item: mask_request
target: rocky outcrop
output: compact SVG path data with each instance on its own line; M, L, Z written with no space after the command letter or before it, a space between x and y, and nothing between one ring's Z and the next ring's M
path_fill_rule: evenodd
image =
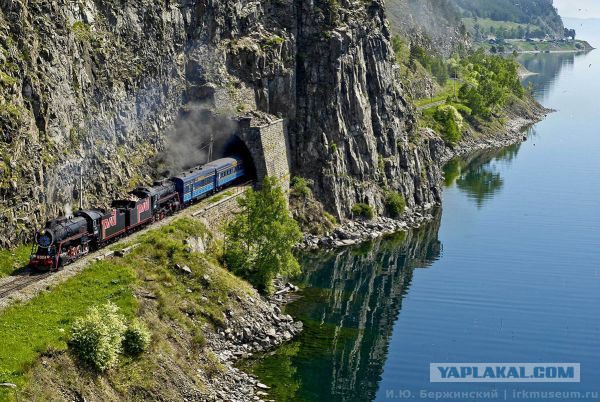
M337 24L331 24L326 15L303 1L298 33L298 47L302 57L298 64L298 82L304 85L297 87L297 108L293 126L291 142L296 171L299 175L311 178L315 184L313 189L317 198L325 202L326 209L340 218L347 216L354 202L365 202L383 211L382 198L383 189L398 189L405 195L410 205L437 201L438 172L429 149L423 150L410 147L407 135L415 128L414 112L407 102L394 74L394 57L390 47L383 6L376 1L341 15ZM325 35L314 27L333 25Z
M427 222L433 220L435 216L427 212L421 211L406 211L402 216L396 219L380 217L372 221L366 221L362 220L354 221L350 221L343 225L336 228L329 234L320 237L312 234L306 234L304 240L298 245L298 249L313 250L352 246L399 232L418 228ZM425 211L432 206L426 206Z
M411 206L438 200L439 172L430 149L416 149L409 144L407 135L415 125L413 113L396 81L382 1L322 0L225 1L197 0L186 2L95 2L91 0L75 3L58 0L24 3L17 0L2 0L0 39L0 119L3 136L0 142L0 214L1 224L0 243L5 245L25 238L48 217L58 215L65 205L75 205L79 176L82 171L86 206L100 205L139 184L150 182L158 169L148 162L169 148L169 138L177 138L198 137L210 129L229 136L231 127L203 126L204 121L193 119L190 124L179 124L201 107L233 118L253 109L287 118L291 142L293 173L315 180L315 194L329 212L343 219L355 202L368 202L381 210L383 187L402 191Z

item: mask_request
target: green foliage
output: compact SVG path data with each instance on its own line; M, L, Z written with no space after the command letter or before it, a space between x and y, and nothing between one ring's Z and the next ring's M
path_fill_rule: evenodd
M151 334L146 325L138 320L134 320L127 328L123 336L122 348L125 353L130 356L138 356L149 347L151 339Z
M358 217L364 218L370 220L374 218L375 214L373 209L370 205L363 203L356 203L352 208L352 212L353 216Z
M406 40L401 37L396 35L392 39L392 47L396 58L396 62L400 65L408 65L410 60L410 47Z
M411 44L409 56L409 65L414 71L415 67L415 62L418 62L435 77L440 85L444 85L449 77L448 66L441 56L428 54L425 49L415 44Z
M528 36L533 37L537 36L537 27L533 25L520 23L509 21L495 21L490 19L470 18L465 18L463 21L467 28L472 34L476 41L482 41L486 39L488 35L496 36L496 37L500 42L504 39L523 39ZM544 35L542 32L542 38Z
M210 234L202 224L191 218L180 218L171 223L115 245L116 248L123 248L135 242L138 246L124 258L117 258L91 263L80 273L57 286L50 292L43 292L29 301L12 305L0 313L0 332L2 336L0 351L0 382L11 382L17 384L20 389L27 388L26 382L31 378L29 368L39 366L36 362L42 354L50 350L63 353L68 350L69 330L78 317L85 316L89 308L111 301L118 306L122 315L129 321L135 316L138 305L132 289L140 287L157 298L157 311L160 321L153 322L153 341L162 344L169 335L164 333L166 327L174 327L193 334L189 339L191 347L200 349L203 342L200 328L210 328L210 324L223 326L223 311L233 307L231 301L237 296L244 297L252 292L250 285L217 264L219 241L211 240ZM111 381L117 376L126 377L140 365L151 364L155 361L150 353L144 353L140 360L123 359L123 366L110 373ZM207 253L192 252L185 241L191 237L202 237L208 246ZM175 264L188 266L192 271L192 275L180 275L174 268ZM5 392L0 387L0 400L4 400ZM25 261L30 248L22 250ZM131 378L131 386L135 387L137 379ZM11 255L8 251L0 256ZM209 280L202 279L208 274Z
M333 215L326 211L324 211L323 214L326 220L330 222L334 226L338 224L337 220Z
M5 87L10 87L14 85L18 82L17 79L14 78L6 73L2 71L0 71L0 85L1 85Z
M76 21L72 26L72 30L74 34L77 39L84 42L89 41L92 39L92 34L90 26L84 22L80 21Z
M277 274L286 275L294 275L300 273L300 267L292 252L293 247L301 238L301 233L295 220L291 218L287 206L286 198L276 179L268 176L263 182L260 191L249 190L239 201L241 212L226 226L225 252L224 256L228 267L235 273L248 280L262 292L270 293L272 289L272 281Z
M120 307L120 312L127 316L132 316L136 308L136 302L129 287L134 278L133 270L118 263L106 261L102 261L93 264L81 273L60 285L51 292L45 292L25 304L16 304L3 311L0 315L0 333L2 333L2 347L0 347L0 382L12 382L22 386L25 380L26 368L35 361L42 351L52 348L59 350L65 350L67 346L68 334L65 330L70 327L76 318L84 314L91 307L109 300Z
M462 136L463 120L462 116L454 106L450 105L442 105L437 108L434 115L435 120L439 123L442 129L442 137L449 145L456 145L460 140Z
M273 35L268 38L263 42L262 47L265 48L273 48L277 47L281 45L285 42L285 39L277 35Z
M116 365L122 349L123 336L127 328L123 316L119 314L118 307L112 303L109 302L99 307L92 307L86 316L78 318L73 326L70 345L74 351L82 361L99 371L104 371Z
M406 203L405 199L401 193L390 191L386 193L385 204L386 209L391 217L396 218L402 215L402 214L406 208Z
M19 106L13 103L9 102L0 105L0 121L6 120L10 123L19 123L23 114L23 109Z
M513 59L487 55L481 49L467 57L462 62L465 71L464 76L465 83L461 87L458 94L460 101L470 108L474 116L489 118L495 110L504 105L510 94L514 95L520 98L524 95L524 89L520 82L518 74L518 64Z
M311 195L311 191L307 181L305 178L294 176L291 180L291 188L293 193L303 198L309 197Z
M378 155L378 171L382 174L384 173L385 169L385 163L384 159L382 155Z
M320 0L321 5L320 7L323 12L325 18L325 22L329 27L333 28L339 25L340 21L340 17L339 13L341 5L340 4L340 0Z
M205 347L207 342L205 337L201 330L197 329L199 328L194 328L193 336L192 338L192 342L193 346L199 349L203 349Z
M487 19L495 21L503 21L516 23L525 25L521 25L525 30L525 37L542 37L548 34L552 36L561 36L564 34L562 21L551 1L545 0L521 0L517 2L513 0L454 0L457 5L463 10L463 16L468 18ZM515 36L511 31L508 30L499 32L506 38ZM499 27L495 26L496 30L492 33L498 34Z

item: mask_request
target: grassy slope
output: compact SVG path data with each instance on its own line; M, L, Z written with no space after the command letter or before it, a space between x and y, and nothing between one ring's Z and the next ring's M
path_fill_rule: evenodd
M26 389L26 395L40 397L45 400L57 396L45 393L53 391L39 385L39 378L52 372L44 367L40 367L38 357L43 354L59 355L62 363L55 369L77 374L75 362L67 351L67 341L70 328L75 318L84 314L88 307L111 300L121 307L126 316L140 315L148 322L153 331L154 347L158 351L170 350L166 338L173 337L172 328L165 328L166 323L171 322L184 329L177 332L193 334L192 343L202 344L203 336L199 329L220 324L233 295L252 293L252 287L217 265L215 257L220 249L217 241L212 242L214 248L207 254L194 253L186 249L185 240L190 237L208 237L206 229L198 222L188 218L182 218L162 228L150 231L135 241L140 244L129 256L94 263L80 274L70 279L51 292L43 294L24 304L13 306L0 313L0 329L3 339L0 351L0 382L13 382ZM143 384L152 388L154 360L162 353L148 353L139 361L123 361L121 367L111 372L108 379L113 387L127 393L130 388ZM133 294L152 294L158 305L154 321L146 317ZM180 275L173 268L175 264L186 265L194 272L191 276ZM0 389L0 400L7 397L7 391ZM37 367L32 381L31 367ZM77 376L72 381L84 381ZM199 279L209 277L209 281Z
M28 263L29 257L31 250L31 245L23 245L12 249L4 250L0 250L0 278L8 276L14 272L14 271L23 267Z
M2 348L0 348L0 382L11 382L24 386L27 367L33 363L41 352L51 349L65 349L68 331L75 317L82 315L92 305L108 300L115 302L126 315L132 315L135 310L135 302L130 289L135 277L133 271L119 261L98 262L78 276L67 281L52 292L45 293L25 304L12 306L0 314L0 333L2 333Z

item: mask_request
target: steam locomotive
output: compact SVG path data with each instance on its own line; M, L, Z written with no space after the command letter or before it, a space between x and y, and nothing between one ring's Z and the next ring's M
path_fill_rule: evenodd
M237 157L217 159L205 165L193 168L169 179L155 182L152 187L139 187L129 193L129 198L125 200L116 200L111 203L111 208L107 210L97 208L77 211L73 217L64 217L48 221L43 229L36 234L34 247L29 264L33 270L50 270L57 269L134 231L151 223L162 219L244 178L247 173L241 158Z

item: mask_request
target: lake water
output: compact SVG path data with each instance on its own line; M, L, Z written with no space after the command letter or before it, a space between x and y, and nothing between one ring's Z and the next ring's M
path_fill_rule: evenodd
M529 78L541 103L558 111L531 129L528 141L505 149L482 152L447 165L443 208L434 222L419 230L330 254L308 256L303 259L305 290L301 299L287 307L288 312L305 322L305 331L300 338L254 364L251 369L271 388L271 395L279 401L382 401L400 399L431 400L423 391L498 392L498 400L522 400L515 391L590 391L600 395L600 78L600 50L585 54L550 54L521 56L527 69L541 74ZM581 383L572 384L438 384L429 382L430 362L572 362L581 363ZM475 394L470 400L483 400Z

